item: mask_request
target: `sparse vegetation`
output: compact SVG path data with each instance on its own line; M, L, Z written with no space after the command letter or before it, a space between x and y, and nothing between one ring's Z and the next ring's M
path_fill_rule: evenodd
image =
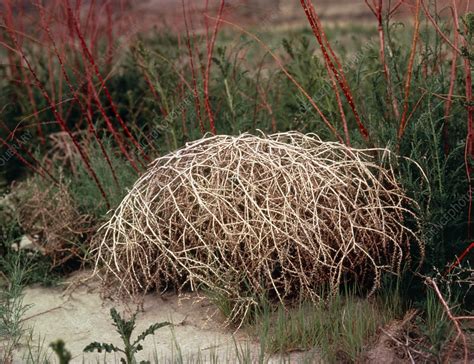
M280 305L275 310L272 306L265 308L255 319L257 334L262 343L262 347L269 353L286 353L294 351L304 351L315 350L326 362L357 362L362 360L362 354L373 341L378 330L392 320L399 318L399 308L375 298L369 300L358 297L353 292L347 291L343 294L339 294L317 304L304 302L294 307L288 308Z

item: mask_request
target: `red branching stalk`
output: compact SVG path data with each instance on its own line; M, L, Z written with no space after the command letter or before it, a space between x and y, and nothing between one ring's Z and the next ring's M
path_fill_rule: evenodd
M208 17L209 11L208 13L209 7L209 0L208 0L205 1L204 15L205 35L207 52L208 55L209 51L209 44L210 46L209 37L209 21Z
M52 61L52 55L50 51L48 49L47 54L47 65L49 78L50 84L50 96L52 100L53 103L56 104L56 97L57 91L56 89L55 78Z
M415 113L420 105L422 101L428 93L427 90L424 90L422 94L418 100L412 108L412 109L409 115L407 116L406 120L407 124L411 119L412 117Z
M31 104L36 121L38 137L39 137L40 143L44 145L46 141L43 133L42 128L41 121L38 115L37 105L34 96L30 81L27 78L24 71L23 66L22 68L21 64L19 68L22 81L22 84L25 85L27 92L29 100Z
M399 0L399 2L391 9L389 9L388 15L389 17L395 13L399 8L406 0Z
M113 23L112 16L111 5L110 1L106 1L105 7L107 18L106 30L107 36L107 46L106 63L108 67L108 69L110 69L112 64L113 50L113 31L112 27Z
M345 144L350 147L350 137L346 118L340 94L336 80L338 73L334 71L334 66L331 65L331 61L326 50L326 46L329 49L338 67L338 69L342 74L342 68L339 63L335 54L330 47L330 45L322 30L322 27L317 18L313 19L317 22L317 28L321 30L320 34L324 44L320 43L323 53L325 61L325 65L330 81L332 89L333 89L341 118L344 134L345 140ZM317 17L317 15L314 11L315 17ZM317 39L321 39L316 35ZM353 96L350 96L351 101Z
M42 24L42 26L51 43L54 52L57 58L61 68L63 76L70 91L74 99L81 109L81 113L85 118L87 122L89 129L92 131L104 157L111 171L112 175L117 187L119 187L119 183L114 169L112 165L111 161L99 136L90 115L79 99L77 92L72 85L71 81L66 71L64 60L59 52L55 41L52 35L51 30L45 18L44 8L38 0L36 4L40 12L40 17Z
M328 74L330 78L332 87L335 93L336 100L341 118L345 139L345 144L350 147L350 137L349 133L348 126L342 102L338 88L333 74L328 70Z
M118 112L118 111L103 78L95 61L86 43L77 21L73 13L68 0L66 0L66 3L68 14L72 21L72 24L80 42L82 50L87 59L91 65L94 72L101 83L101 87L104 91L105 95L109 102L112 111L115 116L119 122L125 133L127 137L135 146L142 154L145 160L149 161L148 157L141 146L131 133L123 120Z
M25 63L33 78L39 90L42 92L43 96L50 106L53 113L62 130L67 132L85 165L87 170L99 189L100 192L108 208L110 208L110 204L104 189L91 165L87 156L82 149L79 143L76 139L71 131L62 117L58 112L56 106L52 101L48 93L39 79L35 71L32 67L29 61L25 55L22 48L19 45L13 32L8 31L14 45L16 47Z
M467 115L467 133L464 157L465 159L465 166L468 183L468 192L469 198L467 227L468 225L468 237L471 237L471 227L473 204L473 191L471 174L472 168L470 160L474 157L474 109L472 97L472 72L470 62L468 58L464 57L463 63L465 74L465 87ZM458 4L456 0L452 0L452 4L455 38L453 44L449 39L441 30L436 22L429 12L422 0L421 4L426 15L434 26L437 32L443 39L453 50L453 62L451 68L451 75L450 90L448 96L449 108L451 104L452 93L451 88L455 78L456 68L454 53L458 55L462 55L461 51L456 43L459 36L459 31L460 27L459 20ZM467 40L461 36L463 47L468 47ZM464 251L467 252L471 250L473 246L470 246ZM466 4L466 12L469 5L469 0ZM447 111L444 115L448 116Z
M307 92L289 72L275 53L259 38L255 35L246 30L238 25L227 20L221 19L221 22L232 26L252 38L260 44L264 49L274 60L278 66L285 75L297 88L306 98L311 105L316 111L323 121L328 128L330 130L340 143L344 144L344 141L336 129L330 122L312 98Z
M442 37L445 42L449 45L459 54L461 54L461 50L449 40L449 39L442 31L439 27L436 21L432 16L426 6L423 0L421 0L421 4L425 14L430 21L433 25L438 34ZM457 0L453 0L454 6L454 7L458 7L457 6L455 2Z
M20 154L18 152L15 148L10 146L10 144L0 137L0 141L4 147L5 147L13 153L24 165L32 171L36 173L43 178L46 179L46 175L42 173L41 169L36 168L35 166L30 163ZM57 179L52 176L48 173L48 176L52 179L54 183L58 184L58 183Z
M0 42L7 50L8 60L9 60L10 72L10 76L13 80L17 75L17 71L15 62L16 54L15 50L10 47L6 45L6 42ZM13 28L12 24L13 22L12 17L13 19L12 13L13 13L11 4L10 0L5 0L4 2L5 10L6 12L4 16L5 22L4 26L6 27ZM1 36L3 34L1 33L0 33Z
M385 34L383 24L383 19L382 15L383 9L383 0L374 0L372 5L366 0L364 0L377 19L378 24L379 44L380 52L379 50L380 61L382 65L384 74L387 84L387 95L392 104L392 108L396 119L399 120L400 116L398 102L393 92L392 85L390 70L386 61L385 50ZM401 0L394 8L395 9L390 10L388 15L390 18L390 13L392 13L402 4Z
M85 75L81 76L78 73L75 67L71 68L76 78L85 78L84 83L78 87L82 88L85 83L87 89L85 97L86 97L86 103L87 115L91 121L92 120L93 110L92 103L95 103L106 124L107 128L111 133L119 148L122 154L129 162L135 172L140 173L140 170L133 159L128 153L123 140L119 133L115 129L102 104L92 81L92 76L90 71L90 67L87 66L88 60L86 54L83 52L78 52L74 54L80 56L80 58L76 57L77 69L79 69L81 60L84 67L84 71ZM68 25L69 27L69 35L72 42L75 42L73 17L69 15L68 9L66 9ZM92 17L92 8L94 1L92 0L89 8L89 12L87 18L88 23Z
M92 81L89 74L88 75L89 89L90 93L93 97L93 100L98 108L109 130L112 134L117 143L122 154L124 155L131 165L135 172L139 173L140 171L135 162L131 157L127 151L125 147L122 139L115 129L111 121L101 103L99 97L95 88L92 84Z
M453 44L455 48L452 49L451 67L450 74L450 83L447 98L445 105L445 119L443 129L444 146L444 150L446 155L448 154L450 148L448 140L448 127L452 105L452 99L454 91L456 79L456 73L458 53L454 49L458 47L458 39L459 37L457 29L454 29L454 40ZM453 7L452 11L453 13L454 24L457 24L456 14ZM454 4L455 0L453 0ZM452 5L455 6L455 4Z
M182 132L185 137L187 137L189 134L186 125L187 111L187 107L183 107L182 110L181 114L182 120ZM179 87L181 98L181 100L185 100L186 95L185 94L184 84L181 82L179 83Z
M426 278L426 283L432 287L443 307L448 317L454 325L457 332L457 336L452 343L445 359L446 364L450 361L451 354L456 343L461 339L463 344L464 364L468 364L468 349L466 337L462 330L459 320L462 318L454 316L451 310L446 301L443 297L435 281L430 278ZM468 317L466 318L473 319Z
M273 133L277 133L277 126L275 117L270 103L268 102L267 97L265 90L263 90L263 88L257 84L257 88L261 97L263 106L267 111L271 118L271 129Z
M92 25L90 29L89 44L89 49L93 59L98 59L99 55L98 50L99 52L99 47L97 46L98 42L99 24L98 15L97 17L97 12L94 7L94 10L92 14ZM79 26L80 24L80 11L77 11L74 13L78 15L77 20ZM84 37L85 40L88 37ZM100 8L99 11L101 10Z
M37 106L34 97L32 89L31 84L25 75L24 69L21 64L21 56L20 59L20 66L18 67L19 71L18 75L21 81L21 84L25 85L27 93L28 98L30 102L35 116L36 122L36 127L39 139L41 144L45 144L45 138L43 134L41 122L38 116L37 111ZM6 28L10 29L14 29L12 12L13 13L11 2L9 0L5 2L6 13L3 17L4 22ZM11 77L14 78L16 74L15 56L19 53L14 49L9 47L5 47L7 48L11 71Z
M197 117L198 115L199 126L201 134L205 134L205 130L203 120L201 113L201 104L200 99L197 88L196 71L195 73L194 60L193 53L191 44L189 30L186 13L184 0L182 0L183 15L186 31L186 45L188 49L193 86L194 103L196 111Z
M369 140L369 134L362 122L355 106L351 90L345 77L342 66L329 43L319 20L319 18L314 8L311 0L299 0L304 10L314 34L319 44L328 67L328 73L332 72L333 73L347 100L353 112L360 132L364 139L367 141ZM332 58L328 55L331 54Z
M419 36L420 18L420 6L421 0L417 0L416 4L415 15L415 24L409 60L405 82L404 91L404 103L403 110L398 133L398 138L400 141L404 134L405 129L406 129L409 104L409 99L411 87L412 74L413 70L414 61L416 53L416 49Z
M210 72L212 61L212 57L218 30L220 24L225 3L225 0L221 0L216 21L211 39L207 44L207 60L205 72L204 77L204 83L203 87L205 106L208 115L209 121L210 130L212 134L216 134L215 122L210 103L209 94L209 84Z
M91 34L92 32L92 30L95 23L93 20L93 10L95 6L95 0L91 0L89 6L86 18L85 28L83 29L86 29L84 33L84 37L88 36L87 35L87 30L91 30ZM72 22L71 25L71 30L74 34ZM79 12L79 8L77 8L76 11L77 14Z
M456 258L455 262L451 265L447 271L447 273L451 272L456 266L460 265L463 260L467 255L474 247L474 242L471 242L469 246Z
M6 140L0 138L0 142L9 150L28 168L39 175L46 180L46 176L50 178L55 184L59 184L58 180L47 170L41 164L27 148L23 145L23 141L19 140L15 135L15 131L10 131L3 121L0 121L2 128L9 134ZM9 139L14 139L16 144L15 145L25 152L28 156L36 165L33 165L26 160L22 155L18 153L15 146L9 144ZM38 168L34 166L37 165Z

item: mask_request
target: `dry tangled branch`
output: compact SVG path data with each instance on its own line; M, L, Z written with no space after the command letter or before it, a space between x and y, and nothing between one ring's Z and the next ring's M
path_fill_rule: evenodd
M29 180L17 187L17 206L19 223L26 233L32 237L37 248L44 254L51 258L53 267L57 267L72 259L80 259L86 254L81 244L90 239L95 228L90 216L80 213L68 191L67 186L62 183L58 186L48 186Z
M389 160L390 152L383 150L354 150L337 143L323 142L316 136L291 132L259 137L247 134L236 136L214 136L199 140L154 161L144 175L138 180L107 223L102 227L94 245L96 269L107 287L111 282L120 284L113 291L132 296L152 288L165 288L169 285L194 289L201 285L228 298L233 304L232 318L242 317L256 303L256 298L265 295L283 300L294 298L318 299L323 285L335 292L345 276L350 276L360 281L369 282L376 288L382 271L399 272L401 264L409 258L409 241L417 241L413 232L404 225L404 215L412 214L406 207L411 203L395 180L393 171L376 164L372 154L381 153Z

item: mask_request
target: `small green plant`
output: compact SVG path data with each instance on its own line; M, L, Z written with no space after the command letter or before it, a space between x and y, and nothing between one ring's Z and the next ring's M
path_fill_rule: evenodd
M445 344L448 343L452 336L454 328L447 316L444 309L435 294L432 290L428 290L424 304L424 321L420 319L419 326L422 332L429 340L429 347L423 348L437 358L441 362L442 351L445 347Z
M108 353L115 352L119 352L125 354L126 359L122 358L120 359L122 364L136 364L137 362L135 354L143 349L141 342L149 335L153 335L156 330L166 326L171 325L171 323L167 322L155 323L150 326L138 336L136 340L132 342L131 337L135 327L136 313L127 321L122 318L115 308L112 308L110 312L114 325L124 343L124 347L123 349L109 343L104 343L94 342L88 345L84 348L84 352L94 352L96 349L100 354L103 350ZM150 363L147 361L141 361L140 364Z
M52 349L56 354L58 358L59 364L69 364L69 363L72 358L72 356L70 352L65 348L65 344L63 340L60 339L50 344L50 346Z
M13 352L18 345L25 331L22 320L25 313L30 307L23 302L23 290L28 272L26 266L21 261L18 254L13 255L8 255L0 259L0 272L3 277L0 276L0 339L2 343L0 346L0 361L6 363L12 360L13 356ZM5 277L5 284L1 279Z

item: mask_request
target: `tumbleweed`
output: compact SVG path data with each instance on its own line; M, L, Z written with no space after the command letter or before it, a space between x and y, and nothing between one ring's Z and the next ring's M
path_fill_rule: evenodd
M397 182L390 164L391 154L388 150L358 150L333 142L323 142L316 135L289 132L270 135L211 136L188 144L184 147L155 160L136 183L100 231L93 248L97 271L107 284L118 283L114 290L132 296L152 288L163 289L168 287L196 289L201 287L221 295L232 303L231 320L240 317L257 304L259 297L266 296L285 302L292 299L319 300L322 285L334 293L347 276L378 287L382 271L398 272L410 253L410 243L415 241L422 252L423 247L412 230L404 222L408 215L416 222L417 218L410 207L412 203Z

